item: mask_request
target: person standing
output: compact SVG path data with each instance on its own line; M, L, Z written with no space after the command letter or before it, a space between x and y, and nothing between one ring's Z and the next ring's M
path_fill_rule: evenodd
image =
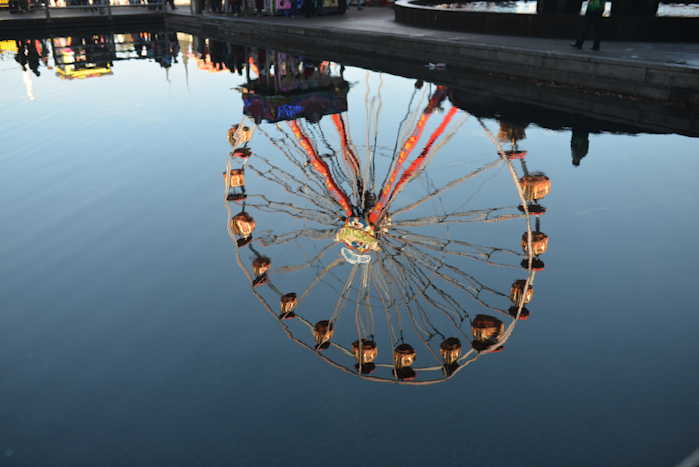
M600 50L600 29L602 17L604 9L604 0L589 0L585 11L584 22L577 39L575 42L571 43L571 46L576 48L581 49L588 33L592 32L593 45L591 50L598 51Z
M306 18L310 18L316 14L316 4L315 0L303 0L303 7L302 7L304 14Z
M587 129L573 126L571 133L571 140L570 142L572 161L573 166L578 167L582 159L588 154L589 146L589 132Z

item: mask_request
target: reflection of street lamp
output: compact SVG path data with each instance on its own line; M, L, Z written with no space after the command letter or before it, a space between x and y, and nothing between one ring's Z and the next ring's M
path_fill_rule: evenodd
M31 101L35 100L35 97L33 91L33 84L31 74L28 70L24 70L23 75L23 81L25 86L25 90L28 98Z

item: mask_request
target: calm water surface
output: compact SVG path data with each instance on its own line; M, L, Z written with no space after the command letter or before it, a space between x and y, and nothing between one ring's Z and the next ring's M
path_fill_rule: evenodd
M479 119L451 102L468 102L468 92L379 73L172 33L70 37L41 41L0 43L2 204L0 286L0 466L95 465L455 465L607 465L674 465L697 447L699 410L695 298L697 170L696 139L675 135L613 133L581 124L555 131L538 126L536 113L522 121ZM361 335L378 354L367 353L358 378L351 345ZM278 320L281 294L297 293L296 319ZM536 292L528 304L511 291L515 280L525 280ZM527 229L548 235L548 249L541 254L541 245L521 243ZM439 344L452 336L460 342L446 358L456 361L445 367ZM415 351L404 353L397 364L392 349L405 343ZM312 326L325 319L333 325L331 335ZM527 153L523 160L503 157L513 150Z

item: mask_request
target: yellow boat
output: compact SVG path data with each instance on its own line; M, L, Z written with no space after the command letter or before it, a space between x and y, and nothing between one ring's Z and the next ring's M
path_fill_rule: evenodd
M71 65L64 67L56 67L56 74L59 78L71 80L74 79L84 79L108 75L112 75L113 73L110 66L102 67L86 68L76 69Z

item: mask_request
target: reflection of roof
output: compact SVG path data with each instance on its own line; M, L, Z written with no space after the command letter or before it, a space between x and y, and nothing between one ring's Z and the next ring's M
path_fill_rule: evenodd
M349 89L349 83L341 77L324 75L315 75L308 78L285 76L279 78L270 73L269 77L253 79L246 83L242 88L244 92L266 96L270 96L300 94L316 91L342 91L346 94Z
M347 94L348 88L337 88L325 90L311 90L304 92L296 92L290 95L266 95L247 92L247 88L243 90L244 114L253 117L257 120L265 120L272 123L306 117L313 121L318 121L322 116L340 113L347 110Z
M451 88L449 98L453 105L479 118L493 118L519 126L525 127L532 123L540 127L557 131L573 128L583 129L595 133L601 132L634 134L642 132L649 133L665 133L669 131L663 128L641 127L634 125L632 121L626 122L607 120L600 118L587 116L574 108L567 110L561 110L523 101L517 101L489 94L452 89Z
M228 71L228 69L224 64L220 63L214 63L209 56L202 58L201 55L193 53L183 54L184 56L192 58L196 61L198 69L214 73L225 71Z
M71 67L67 69L64 69L60 67L56 68L56 75L62 79L83 79L104 76L113 74L112 69L109 66L105 67L85 68L76 70Z

